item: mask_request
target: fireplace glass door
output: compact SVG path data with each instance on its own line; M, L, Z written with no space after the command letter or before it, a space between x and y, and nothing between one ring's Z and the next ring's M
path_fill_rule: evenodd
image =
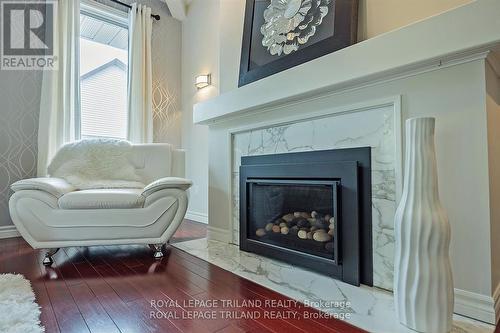
M337 189L338 181L306 180L247 179L248 203L247 238L274 246L281 247L333 260L338 261L338 245L337 236L339 215L337 209L337 202L338 196Z

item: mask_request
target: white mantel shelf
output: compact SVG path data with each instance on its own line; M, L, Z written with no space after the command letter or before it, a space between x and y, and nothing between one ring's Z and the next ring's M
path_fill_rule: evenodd
M326 94L334 93L404 76L417 72L436 69L469 59L475 59L480 54L497 48L500 41L500 0L477 0L471 3L391 32L384 34L314 60L242 87L195 105L193 111L193 123L208 125L218 123L247 113L257 109L265 109Z

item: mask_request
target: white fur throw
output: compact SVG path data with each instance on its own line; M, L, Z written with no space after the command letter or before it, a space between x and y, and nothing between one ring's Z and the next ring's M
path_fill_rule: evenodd
M61 147L51 162L48 168L48 172L51 177L63 178L77 189L81 190L88 189L111 188L144 188L144 185L137 174L133 165L130 160L132 149L132 145L127 141L112 139L88 139L70 143Z

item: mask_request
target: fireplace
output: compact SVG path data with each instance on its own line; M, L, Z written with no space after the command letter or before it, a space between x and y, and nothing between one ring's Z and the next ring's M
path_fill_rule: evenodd
M257 253L323 273L354 285L364 284L373 286L371 206L371 147L242 157L240 171L240 250Z

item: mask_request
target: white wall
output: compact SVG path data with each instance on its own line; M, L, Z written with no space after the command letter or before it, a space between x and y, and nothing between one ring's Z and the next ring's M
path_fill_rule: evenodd
M195 180L196 186L191 192L191 200L189 212L195 212L207 216L208 190L200 188L209 184L206 179L208 172L204 166L208 164L208 141L207 130L202 127L192 125L192 104L218 94L227 92L237 88L238 82L245 0L193 0L189 6L188 18L183 24L183 93L183 147L189 151L188 156L195 165L188 164L187 174ZM359 0L359 17L358 40L364 40L415 22L472 1L473 0L423 0L419 1L409 0ZM192 83L193 77L203 71L211 72L214 77L214 85L199 92L194 89ZM196 49L196 55L190 54Z
M220 25L220 33L221 47L219 51L220 53L220 63L224 65L220 67L220 93L222 94L233 89L237 89L239 78L239 71L243 30L243 20L245 12L245 0L220 0L220 7L221 13L224 13L224 20L221 20ZM226 15L230 13L232 15Z
M358 40L364 40L398 28L421 20L475 0L408 0L359 0L359 11Z
M186 177L192 179L194 184L190 191L190 201L187 218L207 223L208 201L208 131L207 126L193 125L192 116L192 105L219 94L219 0L195 0L190 5L187 17L182 23L182 107L183 111L182 128L182 147L187 150L186 159ZM212 85L198 91L193 83L196 75L212 73Z

